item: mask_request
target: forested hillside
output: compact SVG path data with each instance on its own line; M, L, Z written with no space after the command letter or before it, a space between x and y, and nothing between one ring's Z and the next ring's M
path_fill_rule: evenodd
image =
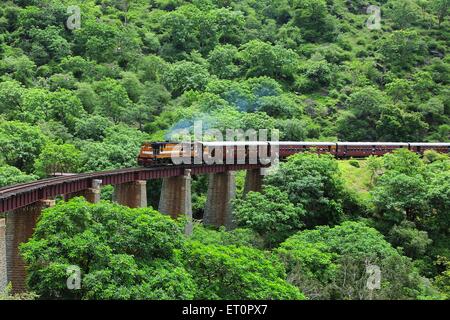
M142 140L163 140L172 127L188 126L193 119L202 119L209 127L279 128L283 140L414 141L448 141L450 105L448 85L449 67L446 51L449 32L447 19L448 1L400 0L370 2L382 7L381 30L369 30L366 25L368 1L318 0L286 1L228 1L210 0L188 1L115 0L107 1L55 1L19 0L2 2L0 6L0 112L2 119L0 127L1 152L4 163L29 174L34 172L41 176L52 171L86 171L133 165L138 148ZM78 4L81 10L80 29L70 30L67 26L68 6ZM59 156L59 163L52 163L52 153Z
M13 0L0 2L0 187L45 177L57 172L85 172L136 166L136 157L142 142L167 140L174 129L189 128L195 120L202 120L205 128L279 129L281 140L310 141L450 141L449 38L449 0L108 0ZM369 297L391 299L450 299L450 158L430 152L423 158L405 151L379 158L342 164L330 157L308 154L296 155L283 164L279 173L265 180L263 193L238 194L234 213L239 227L236 231L212 230L197 225L193 239L185 239L178 224L150 209L130 210L106 202L96 207L78 200L61 204L44 215L33 240L24 246L24 255L31 268L30 287L43 297L61 298L264 299L367 299L370 293L362 289L367 265L378 264L385 272L381 288ZM60 281L66 265L75 263L90 271L84 292L68 292ZM206 177L197 177L193 182L195 217L201 217L205 200ZM370 30L367 26L369 4L381 7L381 29ZM129 218L129 238L114 238L121 215ZM67 9L74 4L80 8L80 25L74 29L68 23L75 11ZM363 175L367 181L350 180L349 171ZM82 229L76 222L87 215L89 219ZM42 273L40 257L47 259L46 273ZM155 207L156 196L149 195L149 203ZM169 244L163 248L155 234ZM125 243L137 243L133 252ZM152 239L139 238L139 231ZM238 185L242 189L242 176L238 176ZM139 247L145 239L149 247ZM104 190L105 200L112 191ZM345 277L352 273L353 283ZM68 213L67 221L59 213ZM56 226L66 225L66 232Z

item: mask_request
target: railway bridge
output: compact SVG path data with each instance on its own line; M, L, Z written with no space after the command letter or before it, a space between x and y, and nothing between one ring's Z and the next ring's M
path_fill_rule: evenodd
M62 176L6 187L0 189L0 293L8 283L12 283L14 293L26 291L26 271L25 264L19 253L19 245L31 237L42 210L55 205L55 198L61 196L65 199L82 196L92 203L100 202L100 191L102 186L111 185L115 187L113 198L115 202L132 208L147 207L147 180L162 179L162 185L158 211L175 218L181 215L186 215L189 222L192 217L191 190L191 175L209 174L207 200L203 222L211 225L232 227L231 208L230 204L235 194L235 172L241 170L246 170L245 191L259 191L262 185L261 164L222 164L220 165L186 165L176 166L170 165L148 168L132 168L101 172ZM186 232L191 233L192 224L188 224Z
M55 198L59 196L69 199L78 196L83 196L90 202L95 203L99 202L101 185L114 185L114 202L133 208L147 207L147 181L155 179L163 179L158 210L174 218L185 214L190 222L192 218L191 189L191 175L209 174L207 198L203 220L205 224L230 227L233 225L231 202L235 195L235 171L247 170L244 192L261 191L262 181L261 169L266 165L246 163L241 164L224 164L162 165L148 168L142 167L73 175L68 175L0 188L0 291L11 281L14 292L20 292L25 290L26 267L19 253L19 245L29 239L32 235L37 221L43 209L55 205ZM406 148L421 155L427 150L433 150L444 153L450 153L450 143L399 143L365 142L278 142L279 152L275 152L282 159L299 152L305 152L311 148L319 153L330 153L338 158L361 157L386 154L400 148ZM219 145L220 148L225 148L225 142L202 143L207 146ZM192 230L192 222L185 228L188 235ZM235 148L238 142L227 143ZM223 155L228 154L225 149ZM251 144L247 141L244 145Z

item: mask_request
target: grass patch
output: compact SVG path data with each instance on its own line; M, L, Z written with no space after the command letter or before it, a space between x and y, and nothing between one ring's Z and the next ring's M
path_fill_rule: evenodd
M371 187L371 176L370 172L367 168L367 164L365 160L353 160L344 160L338 161L339 168L342 173L346 188L359 196L363 200L370 200L371 196L369 192ZM359 168L354 165L355 161L359 162Z

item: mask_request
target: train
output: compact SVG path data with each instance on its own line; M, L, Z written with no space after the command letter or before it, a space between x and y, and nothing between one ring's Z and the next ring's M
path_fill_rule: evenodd
M200 158L205 163L214 156L217 150L221 150L221 156L223 156L223 164L230 155L239 163L247 163L251 155L255 153L270 155L275 146L277 150L278 157L282 159L294 154L302 152L315 152L319 154L330 154L339 159L352 158L364 158L372 155L377 156L381 156L385 154L401 148L407 149L418 154L422 154L428 150L434 150L440 153L450 154L450 143L429 143L407 142L308 142L278 141L274 142L268 141L223 141L182 143L165 141L167 142L147 142L142 145L138 158L138 164L147 167L164 164L174 164L174 158L178 159L191 160Z

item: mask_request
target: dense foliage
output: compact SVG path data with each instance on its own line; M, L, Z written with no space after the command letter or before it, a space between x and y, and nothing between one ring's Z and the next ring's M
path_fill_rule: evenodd
M341 176L338 162L327 155L319 156L307 153L293 156L281 165L280 171L265 178L263 191L240 194L234 202L234 216L239 227L232 230L208 228L196 223L192 237L183 236L184 220L175 221L151 209L130 209L108 202L92 205L79 198L58 205L45 211L40 220L33 238L21 247L21 251L29 266L29 287L42 298L122 299L417 299L442 299L448 297L449 213L448 179L442 179L450 174L450 158L433 152L427 152L423 159L407 150L398 151L378 159L378 166L365 164L374 161L350 161L355 169L374 170L373 177L367 181L369 187L368 200L353 198L346 177ZM73 264L81 269L83 285L81 290L68 290L66 284L66 269ZM317 199L324 199L320 204L329 204L324 195L328 185L338 186L339 194L333 197L341 206L322 207L315 203ZM380 287L374 290L367 287L369 268L380 268ZM324 180L313 189L306 188L305 182L318 178L313 166L322 169ZM296 196L300 191L292 189L296 181L306 189L317 191L301 193L302 201ZM280 185L278 178L288 173L295 178ZM319 223L314 217L319 212L328 212L322 217L330 219ZM364 213L356 215L351 210Z
M291 156L286 163L282 163L278 172L265 178L262 193L251 192L246 196L235 201L234 213L238 225L252 229L262 237L267 248L271 248L280 255L286 265L289 281L299 287L308 298L327 299L392 299L443 298L446 293L446 276L448 272L449 242L449 187L450 159L433 151L425 153L423 159L404 148L380 158L370 158L366 161L347 161L358 170L367 170L367 196L355 196L349 183L353 172L346 172L350 177L343 176L337 161L328 156L304 153ZM372 264L381 268L382 278L380 290L371 291L366 288L367 275L366 268ZM435 278L436 287L430 286L426 277Z
M136 154L137 147L143 140L168 138L173 130L187 127L195 120L202 120L207 127L279 128L283 139L405 140L446 141L450 138L448 80L449 66L446 54L448 33L448 1L389 0L371 1L371 5L380 5L383 12L380 30L370 30L365 26L367 1L319 0L287 1L222 1L210 0L178 1L117 0L113 1L11 0L0 4L0 151L6 163L28 173L49 174L53 170L86 171L132 165L126 154ZM68 28L73 12L67 10L69 5L80 5L80 28ZM67 163L65 156L80 152L80 161ZM114 136L116 131L122 132L126 139ZM122 129L124 125L136 129Z
M189 239L184 237L181 224L151 209L131 209L107 202L95 206L79 198L65 202L44 212L32 239L21 247L22 254L29 267L29 286L43 298L118 299L304 299L299 290L287 282L284 266L275 256L244 244L245 233L235 232L236 244L226 243L225 238L214 244L209 239L220 238L220 232L204 230L200 225L195 228L202 236ZM79 290L69 290L66 284L67 268L74 265L80 268L83 287Z
M279 129L282 140L427 141L450 142L450 106L448 45L449 31L449 0L240 0L9 0L0 2L0 187L50 176L58 172L87 172L135 166L138 149L144 140L165 140L176 136L177 129L190 128L195 120L202 120L204 129ZM233 205L237 230L212 230L197 225L191 240L183 237L180 225L150 209L131 210L105 202L95 207L77 199L44 212L32 239L21 249L30 267L29 287L44 298L123 299L368 299L372 298L407 299L449 298L450 224L450 159L432 152L422 158L405 150L386 157L342 163L327 155L301 154L288 159L276 174L266 177L262 193L242 194L243 174L237 176L239 194ZM206 176L194 177L192 185L194 216L201 219L205 202ZM84 279L81 291L66 289L66 268L70 265L79 265ZM366 291L366 268L370 263L381 267L381 290ZM382 7L381 30L369 30L366 24L368 4ZM66 22L73 18L72 4L80 6L80 27L73 29ZM149 186L149 204L156 208L159 185ZM111 188L101 193L110 198Z
M310 296L321 299L367 299L372 294L371 298L382 299L411 299L432 294L425 279L421 278L409 259L400 255L383 237L379 232L361 223L353 222L345 222L341 225L333 228L325 226L299 233L291 237L281 244L277 252L286 263L291 281ZM376 265L383 269L380 289L371 293L366 286L367 277L366 268L372 265Z

